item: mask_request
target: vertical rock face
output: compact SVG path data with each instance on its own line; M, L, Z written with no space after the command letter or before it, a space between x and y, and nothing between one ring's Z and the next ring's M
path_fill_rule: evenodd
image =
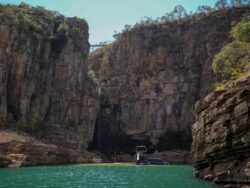
M89 50L88 35L88 26L85 21L77 18L66 18L56 13L47 11L40 7L32 8L26 5L14 6L2 6L0 8L0 99L0 127L24 131L29 134L50 143L73 149L83 149L87 147L93 136L97 105L95 85L87 76L87 65L86 61Z
M207 96L204 100L197 102L195 106L196 122L192 128L193 135L192 152L193 159L196 171L195 175L218 183L231 184L249 184L250 173L250 112L250 77L246 78L246 79L238 81L230 88L226 90L213 92Z
M159 151L175 149L185 150L189 150L191 143L191 124L195 121L191 111L194 103L213 89L216 79L212 75L211 64L214 56L229 39L228 34L231 28L231 23L240 19L243 15L250 10L247 8L238 9L216 12L210 15L197 18L188 18L185 21L136 27L131 30L123 32L118 38L115 43L102 49L98 50L90 56L90 69L96 71L101 92L99 120L97 126L99 133L95 143L97 147L105 152L131 152L137 144L144 144L148 146L153 150L158 149Z

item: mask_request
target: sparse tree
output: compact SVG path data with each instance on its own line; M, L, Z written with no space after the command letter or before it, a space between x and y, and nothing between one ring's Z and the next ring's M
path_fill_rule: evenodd
M197 12L200 13L208 13L212 12L213 9L209 6L204 6L206 5L202 6L198 6L197 8Z
M144 23L147 25L154 23L154 20L150 17L144 17L145 19Z
M31 8L31 5L28 4L24 2L21 2L19 5L19 7L27 8Z
M242 0L242 4L245 5L250 5L250 0Z
M243 5L243 4L242 0L231 0L231 5L234 7L238 7Z
M224 9L228 7L228 5L227 0L218 0L215 5L215 8L218 9Z
M174 19L174 15L171 11L171 13L166 13L165 15L161 17L161 21L173 21Z
M187 16L187 12L185 8L181 5L177 5L177 7L176 5L172 13L174 16L174 18L180 19Z
M116 31L114 31L113 37L116 41L118 39L121 34Z
M130 25L125 25L124 27L124 31L128 31L133 27Z

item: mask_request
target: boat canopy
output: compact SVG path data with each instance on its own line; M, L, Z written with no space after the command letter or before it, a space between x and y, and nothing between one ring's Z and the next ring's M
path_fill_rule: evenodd
M136 152L139 153L146 153L147 151L147 147L145 146L136 146Z

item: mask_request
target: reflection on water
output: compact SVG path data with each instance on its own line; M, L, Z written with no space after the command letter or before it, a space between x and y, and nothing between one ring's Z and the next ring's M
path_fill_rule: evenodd
M103 165L80 165L64 166L42 167L37 167L13 169L0 169L0 187L22 188L48 188L46 187L67 188L69 187L76 188L84 187L89 188L111 188L115 187L119 188L126 187L137 188L141 187L150 188L159 188L163 187L174 188L212 188L219 187L205 181L192 177L193 169L191 166L140 166L125 164Z

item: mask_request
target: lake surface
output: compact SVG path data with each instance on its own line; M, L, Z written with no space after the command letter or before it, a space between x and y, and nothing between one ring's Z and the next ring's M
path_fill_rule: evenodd
M193 177L193 167L180 165L180 166L171 165L169 166L140 166L129 164L86 164L82 165L58 166L35 167L8 169L0 169L0 187L9 188L71 188L69 187L76 188L113 188L124 187L139 188L143 187L148 188L215 188L219 186L207 182Z

